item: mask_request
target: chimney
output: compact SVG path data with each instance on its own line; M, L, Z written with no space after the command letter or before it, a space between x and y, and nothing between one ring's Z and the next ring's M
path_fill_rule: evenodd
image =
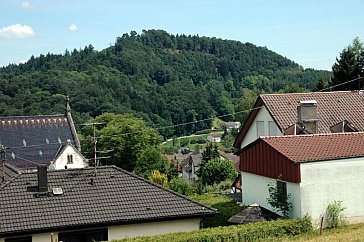
M37 166L38 174L38 192L40 193L44 193L48 192L48 186L47 169L47 165L39 165Z
M302 123L304 126L306 131L313 134L317 133L318 123L317 102L316 100L310 100L308 101L300 101L300 103L298 107L297 108L297 113L298 123Z

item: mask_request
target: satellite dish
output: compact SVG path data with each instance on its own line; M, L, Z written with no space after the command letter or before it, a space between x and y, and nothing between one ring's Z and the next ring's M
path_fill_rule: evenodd
M48 170L51 171L56 170L56 168L54 164L51 164L48 166Z

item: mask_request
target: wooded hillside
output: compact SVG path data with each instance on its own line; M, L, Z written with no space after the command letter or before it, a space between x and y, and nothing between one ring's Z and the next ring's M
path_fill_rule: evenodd
M313 90L319 80L329 81L330 72L310 69L304 69L292 61L264 47L258 47L253 44L207 37L177 35L173 35L161 30L149 30L138 34L134 31L116 39L115 44L101 51L96 51L91 44L83 49L66 50L64 54L50 54L31 57L28 63L0 68L1 87L0 92L0 116L60 113L64 113L66 96L70 97L76 124L105 112L120 113L131 113L143 118L154 127L164 127L234 113L243 109L242 100L244 90L252 90L256 93L264 92L291 91L306 89ZM203 122L159 130L165 137L190 133L210 127L211 120ZM222 118L227 121L235 119L235 116L226 116Z

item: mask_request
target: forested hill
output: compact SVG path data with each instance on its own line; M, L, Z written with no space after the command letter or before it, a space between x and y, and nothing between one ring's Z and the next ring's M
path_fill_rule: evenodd
M264 47L258 47L250 43L195 36L173 35L161 30L149 30L138 34L134 31L117 38L114 45L98 52L91 45L79 50L67 51L63 54L50 54L33 57L25 64L7 66L0 69L1 88L0 93L0 116L60 113L64 113L66 96L70 96L72 108L77 124L105 112L122 113L132 113L143 118L156 127L162 127L204 119L240 111L245 106L241 104L243 90L253 89L253 93L268 92L276 92L282 90L300 90L298 86L311 90L315 87L318 80L329 81L330 72L310 69L304 69L292 61ZM209 121L159 130L166 136L184 134L211 127ZM224 120L233 120L235 116L225 116Z

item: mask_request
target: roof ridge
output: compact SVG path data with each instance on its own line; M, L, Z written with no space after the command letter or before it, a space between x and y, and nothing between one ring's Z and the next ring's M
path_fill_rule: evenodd
M319 92L315 92L299 93L272 93L262 94L259 96L278 96L295 95L299 95L316 94L325 94L342 93L356 93L363 92L364 90L355 90L353 91L339 91Z
M0 119L4 119L19 118L27 118L34 117L32 118L39 117L57 117L64 116L64 117L67 115L63 114L43 114L39 115L32 115L24 116L26 115L18 116L0 116Z
M286 135L268 136L262 136L260 137L262 140L273 139L277 139L275 138L281 139L285 138L302 137L311 137L324 136L328 137L333 136L337 136L348 135L346 136L353 135L364 135L364 131L359 131L357 132L349 132L331 133L322 133L308 134L290 135Z

